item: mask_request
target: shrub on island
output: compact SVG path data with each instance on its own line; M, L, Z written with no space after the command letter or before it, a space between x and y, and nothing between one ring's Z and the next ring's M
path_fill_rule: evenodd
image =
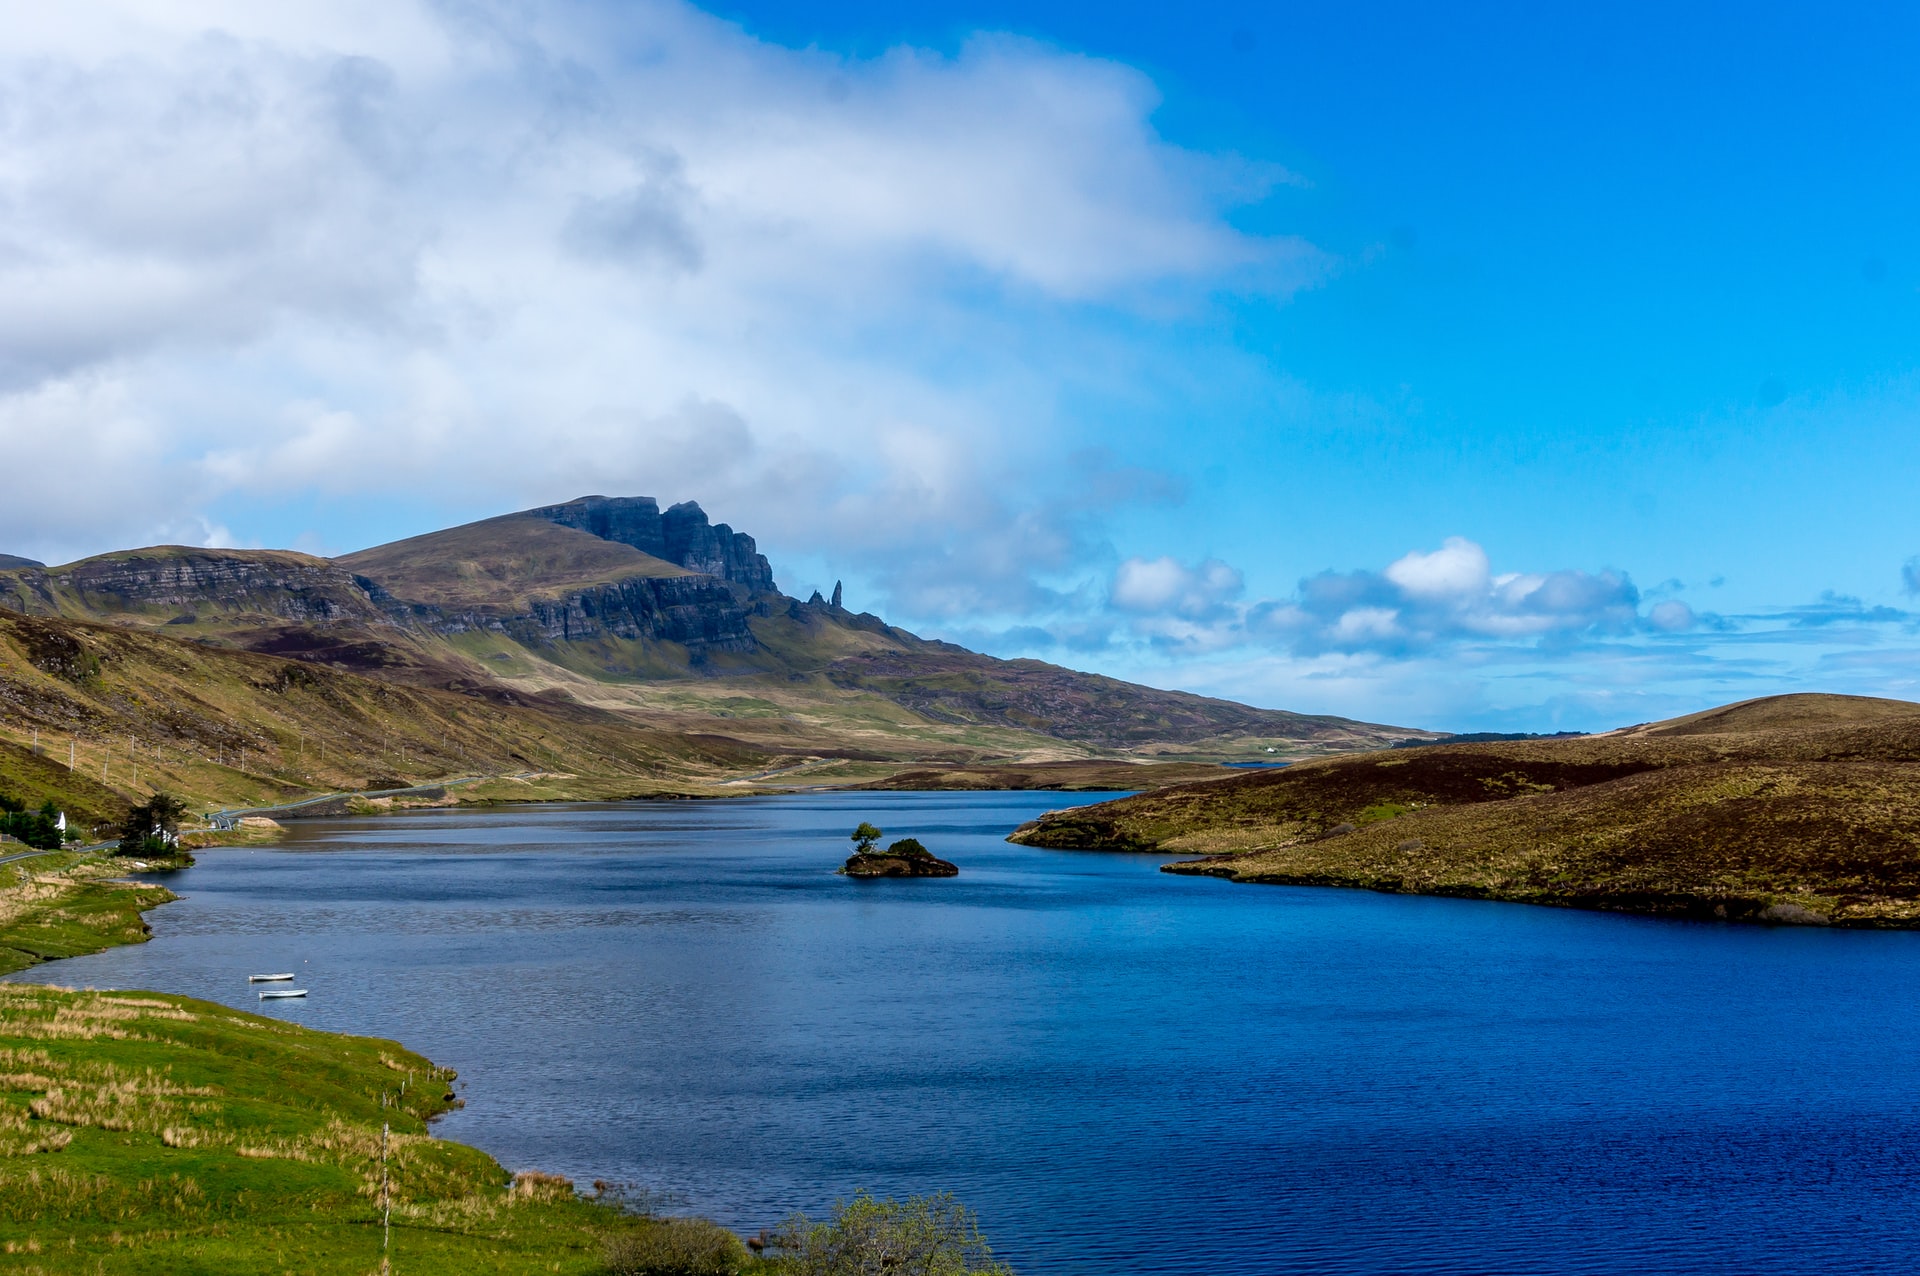
M884 832L870 823L862 822L851 835L856 851L838 871L845 875L862 878L885 877L950 877L959 875L957 866L936 857L915 838L898 839L883 851L875 849Z

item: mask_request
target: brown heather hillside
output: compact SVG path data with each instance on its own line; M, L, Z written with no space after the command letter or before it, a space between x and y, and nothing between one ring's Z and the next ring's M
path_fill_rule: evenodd
M458 795L480 799L564 795L586 797L696 791L716 780L777 765L779 758L725 738L661 731L564 699L539 699L503 692L490 699L380 681L354 673L122 627L23 616L0 610L0 790L36 804L51 796L83 823L118 819L128 802L161 787L187 798L195 810L284 802L315 793L421 784L475 776L524 777L460 789Z
M1075 811L1051 813L1015 832L1014 841L1048 847L1202 853L1209 858L1167 868L1240 881L1352 887L1659 913L1874 926L1920 926L1920 704L1853 697L1784 695L1599 736L1416 748L1316 760L1286 769L1180 786Z

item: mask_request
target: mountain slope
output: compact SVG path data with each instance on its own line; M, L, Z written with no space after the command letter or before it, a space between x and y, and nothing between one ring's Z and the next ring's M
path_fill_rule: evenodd
M362 580L375 581L386 594L403 602L451 610L475 607L524 611L533 597L617 583L630 578L674 578L692 575L689 570L628 545L528 515L516 514L423 535L343 556L333 561Z
M405 683L477 694L554 694L681 731L722 730L760 747L831 752L837 745L902 759L1067 758L1119 753L1192 757L1297 756L1381 745L1424 734L1329 717L1312 717L1143 687L1034 661L1004 661L933 641L817 598L803 602L780 593L751 536L714 523L691 501L662 511L654 499L595 496L464 525L327 560L289 552L159 548L110 554L59 567L0 570L0 609L148 628Z
M584 797L696 791L713 782L778 765L780 757L719 738L658 729L568 700L500 694L490 699L404 684L126 627L0 613L0 790L36 805L50 796L83 824L119 819L128 802L161 787L190 799L193 809L281 802L320 792L395 787L473 776L563 776L568 795ZM548 788L519 781L462 791L463 795L537 796Z
M1346 886L1662 913L1877 926L1920 926L1920 704L1856 697L1783 695L1599 736L1406 749L1313 761L1277 772L1179 786L1097 806L1049 814L1015 832L1014 841L1050 847L1208 853L1210 858L1168 868L1252 882Z

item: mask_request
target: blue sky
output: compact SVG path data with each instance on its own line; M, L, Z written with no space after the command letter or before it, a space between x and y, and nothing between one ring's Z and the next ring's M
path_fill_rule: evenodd
M0 134L17 163L1 182L0 439L21 466L84 467L96 499L21 498L0 513L0 548L51 560L162 539L341 550L590 490L693 499L761 539L790 590L848 582L850 603L970 644L1268 704L1458 729L1602 728L1779 690L1827 689L1920 698L1914 616L1920 329L1920 85L1906 63L1920 18L1892 7L1607 6L921 4L546 5L97 3L0 35Z

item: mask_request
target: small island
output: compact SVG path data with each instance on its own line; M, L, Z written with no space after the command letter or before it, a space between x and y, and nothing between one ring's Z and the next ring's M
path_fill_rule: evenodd
M855 852L837 872L858 878L901 877L955 877L959 871L956 865L933 856L917 839L906 838L895 841L884 850L877 849L884 831L870 823L864 821L850 834L855 846Z

